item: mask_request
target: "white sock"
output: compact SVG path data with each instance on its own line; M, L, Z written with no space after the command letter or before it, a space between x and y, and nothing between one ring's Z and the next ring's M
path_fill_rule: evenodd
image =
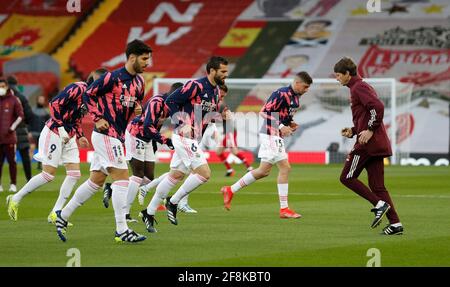
M252 172L249 172L244 175L244 176L231 186L231 189L233 193L237 192L237 191L246 186L247 186L256 181L255 177L252 174Z
M57 200L52 210L53 213L57 210L61 210L72 192L73 189L76 183L80 178L81 174L80 170L68 170L66 174L65 180L64 180L62 185L61 186L59 195Z
M54 178L55 177L50 174L43 171L41 173L31 178L29 182L27 182L23 188L15 194L13 195L12 200L16 202L20 202L22 199L24 197L35 190L48 182L51 182Z
M84 204L90 197L95 194L95 192L99 190L100 186L99 186L94 183L89 179L86 181L78 187L73 196L66 206L62 209L61 214L62 218L66 220L70 219L69 218L77 208Z
M189 193L187 194L179 200L178 205L183 206L188 204Z
M113 182L111 186L112 190L112 202L114 210L115 217L116 223L116 231L120 234L128 230L126 219L127 201L127 197L129 181L127 180L119 180Z
M151 189L157 187L162 180L170 173L168 172L166 172L159 177L154 179L144 186L142 188L147 192Z
M143 179L136 176L132 176L129 180L127 195L127 205L126 214L129 214L130 212L131 207L135 199L138 192L138 190L143 180Z
M397 227L402 226L402 223L400 222L393 224L390 225L393 227Z
M381 200L380 199L375 207L376 209L381 208L384 204L385 202Z
M277 184L278 188L279 199L280 203L280 207L281 209L289 207L288 206L288 185L287 183L285 184Z
M174 204L178 204L181 199L194 190L199 186L207 182L207 179L198 174L190 174L183 184L180 187L175 194L171 197L170 202Z
M161 181L159 185L157 185L156 191L151 200L147 208L147 213L150 215L155 215L156 211L158 207L161 203L167 196L170 191L178 182L179 181L174 178L173 178L169 175L168 175Z

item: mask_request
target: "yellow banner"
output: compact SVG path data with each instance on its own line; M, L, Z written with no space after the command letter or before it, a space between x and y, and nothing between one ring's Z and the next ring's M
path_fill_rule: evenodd
M260 28L232 28L221 42L219 47L236 48L240 48L249 47L257 37L262 29Z
M7 20L0 28L0 58L15 58L28 56L40 52L48 53L54 49L64 38L70 30L77 18L73 16L32 16L13 14Z

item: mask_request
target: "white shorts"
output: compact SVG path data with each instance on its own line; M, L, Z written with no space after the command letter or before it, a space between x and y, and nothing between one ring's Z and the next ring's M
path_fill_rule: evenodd
M175 150L170 165L171 169L180 171L187 175L191 171L202 165L207 164L206 158L203 152L199 146L198 142L192 139L181 137L179 135L173 134L172 137L172 142L174 146Z
M125 137L126 159L128 162L133 158L143 162L146 161L151 162L155 162L156 158L151 141L148 143L133 136L126 130Z
M112 167L119 169L128 169L125 157L125 153L122 142L118 139L93 131L92 134L91 139L94 150L93 158L91 162L90 171L100 171L108 175L107 168Z
M39 141L38 152L32 157L36 160L39 161L44 165L48 165L57 168L59 165L71 163L80 163L79 150L77 145L75 136L71 138L65 145L58 135L45 126L40 134Z
M278 162L284 160L288 158L285 148L284 140L280 137L276 136L272 136L265 134L260 134L260 147L259 151L258 156L263 162L267 162L273 165Z

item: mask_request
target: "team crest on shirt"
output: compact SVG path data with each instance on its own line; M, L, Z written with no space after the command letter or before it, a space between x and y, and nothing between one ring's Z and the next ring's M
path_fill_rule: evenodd
M120 98L120 102L122 105L122 106L130 108L134 107L136 99L136 97L131 96L127 96L123 94L121 94Z
M295 114L299 109L300 108L291 108L293 107L289 108L289 114L290 116L294 116Z
M201 104L202 108L203 111L207 112L211 112L215 110L216 108L216 104L205 100L202 100Z

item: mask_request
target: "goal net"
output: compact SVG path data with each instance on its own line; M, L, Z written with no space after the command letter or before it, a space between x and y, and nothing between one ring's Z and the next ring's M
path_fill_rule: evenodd
M299 124L299 128L292 136L284 139L290 162L309 163L342 163L353 146L355 138L349 139L342 137L340 132L343 127L353 127L349 101L350 93L348 87L343 87L334 79L313 79L313 84L307 93L300 98L300 110L294 115L294 121ZM274 90L291 83L292 79L234 79L230 78L225 81L229 90L226 99L226 103L234 113L237 131L237 143L239 148L253 152L256 157L258 150L258 136L263 120L259 117L258 113L265 102ZM402 158L409 157L409 146L405 140L412 129L413 119L409 112L413 85L409 84L403 84L391 78L384 78L380 79L365 79L365 81L372 85L385 106L384 123L391 141L393 156L389 159L391 164L398 164ZM165 93L170 89L170 85L176 82L184 83L191 79L181 78L155 78L153 84L153 94Z

